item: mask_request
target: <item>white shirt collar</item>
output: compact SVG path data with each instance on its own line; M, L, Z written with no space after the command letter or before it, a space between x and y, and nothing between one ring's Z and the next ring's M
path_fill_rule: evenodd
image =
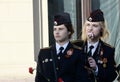
M91 43L87 42L87 53L89 50L89 48L91 45L95 47L92 49L92 56L95 51L99 43L99 41L96 42L93 44L89 44Z
M56 47L57 55L60 51L59 48L62 47L65 49L62 51L63 53L66 48L69 42L70 41L66 42L63 46L59 45L56 41Z

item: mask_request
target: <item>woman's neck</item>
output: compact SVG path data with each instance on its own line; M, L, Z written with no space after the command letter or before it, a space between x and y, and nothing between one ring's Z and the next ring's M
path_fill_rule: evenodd
M67 41L61 41L63 42L58 41L57 43L62 46L70 40L65 40Z
M97 42L98 40L99 42L99 39L93 40L90 39L88 40L90 44L93 44Z

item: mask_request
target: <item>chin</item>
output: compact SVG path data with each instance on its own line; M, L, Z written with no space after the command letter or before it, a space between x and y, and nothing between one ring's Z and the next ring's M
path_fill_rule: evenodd
M65 41L63 40L56 40L56 42L57 42L61 43Z
M93 37L87 37L88 40L93 40L95 38Z
M61 42L61 40L60 39L56 39L56 42Z
M56 41L62 40L59 38L55 38Z

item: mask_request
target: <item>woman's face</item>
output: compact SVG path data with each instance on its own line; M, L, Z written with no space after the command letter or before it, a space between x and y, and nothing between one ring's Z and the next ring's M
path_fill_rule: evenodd
M99 22L91 22L87 21L86 24L86 35L88 40L98 40L100 38L100 34L102 30Z
M69 40L69 37L70 33L67 29L63 23L62 25L56 26L54 26L54 30L52 31L54 31L53 35L54 33L54 37L56 41L56 42L63 43Z

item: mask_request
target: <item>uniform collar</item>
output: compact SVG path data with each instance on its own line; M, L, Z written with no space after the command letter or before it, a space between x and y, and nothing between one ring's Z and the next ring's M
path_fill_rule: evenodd
M62 46L60 45L56 42L56 47L57 55L59 52L59 48L62 47L64 48L63 53L69 43L69 41L67 42Z
M87 43L87 53L89 50L89 48L91 45L95 47L92 49L92 56L93 54L97 48L97 47L99 43L99 41L95 42L94 44L90 44L89 40Z
M88 49L91 45L94 46L95 50L97 48L99 41L95 42L94 44L90 44L89 40L87 43L88 46L87 47Z

